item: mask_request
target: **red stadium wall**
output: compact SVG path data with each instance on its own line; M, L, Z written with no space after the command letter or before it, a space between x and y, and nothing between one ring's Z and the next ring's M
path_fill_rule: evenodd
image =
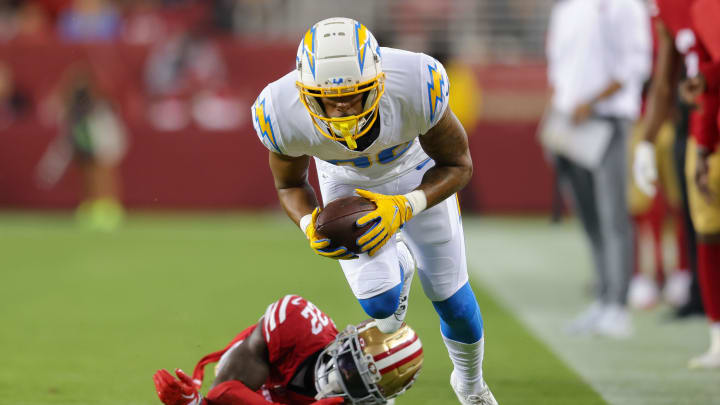
M191 127L179 131L164 132L154 129L145 118L146 103L141 84L143 65L149 50L144 47L125 45L105 45L83 46L53 44L49 45L14 45L0 47L0 60L12 66L18 86L29 93L34 105L33 111L0 132L0 208L68 208L77 205L81 184L78 171L71 168L52 190L42 190L33 182L35 167L48 144L57 135L57 129L44 124L38 119L43 101L57 86L64 70L80 58L90 63L103 91L114 101L128 129L131 145L122 167L124 201L128 206L138 208L216 209L273 208L278 207L267 162L267 152L254 135L247 108L237 112L247 117L237 131L209 131ZM476 172L462 200L465 209L486 212L529 212L548 211L550 204L551 176L535 138L535 117L515 120L489 113L471 133L470 144ZM229 73L229 86L248 108L259 91L268 83L292 69L295 47L282 44L257 44L232 42L220 44ZM489 81L484 102L486 111L495 85ZM479 77L492 77L496 73L479 70Z

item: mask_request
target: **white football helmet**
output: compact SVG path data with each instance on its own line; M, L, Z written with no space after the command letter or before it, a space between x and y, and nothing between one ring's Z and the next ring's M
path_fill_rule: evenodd
M317 399L341 396L352 404L373 405L387 404L389 400L399 395L411 387L419 373L423 362L423 353L422 344L415 332L405 324L393 333L385 334L379 331L373 319L356 326L349 326L337 336L335 340L320 354L315 367L315 383L318 394Z
M325 136L331 139L345 141L350 149L356 148L356 139L367 133L377 118L378 103L385 89L379 46L372 33L362 24L352 19L337 17L319 21L307 31L299 45L296 60L298 79L296 83L300 93L300 99L310 114L316 128ZM329 118L318 98L339 97L351 96L355 94L364 94L363 111L359 114L336 118Z

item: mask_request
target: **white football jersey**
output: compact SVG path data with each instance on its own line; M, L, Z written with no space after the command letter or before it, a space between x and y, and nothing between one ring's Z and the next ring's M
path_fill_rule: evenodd
M449 83L444 67L435 59L424 54L382 47L380 51L383 70L386 75L386 90L379 103L380 132L378 138L363 151L351 150L342 143L326 138L316 130L308 112L301 102L296 86L297 74L295 70L276 81L269 84L260 94L251 109L254 127L263 144L271 151L293 157L306 155L315 157L318 171L340 181L367 186L382 184L413 169L428 159L417 138L435 125L448 107Z

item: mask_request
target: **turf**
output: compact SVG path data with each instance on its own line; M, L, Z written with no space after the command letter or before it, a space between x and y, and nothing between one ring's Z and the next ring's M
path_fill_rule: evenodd
M351 293L336 262L311 254L301 233L281 215L133 215L122 229L108 234L80 230L69 216L5 213L0 218L0 404L28 405L45 404L158 404L151 378L155 369L180 367L190 371L198 358L225 345L233 335L259 318L268 303L289 292L306 296L335 319L339 327L366 318ZM501 405L526 404L604 404L601 398L524 327L478 282L473 282L487 328L485 375ZM419 334L425 346L425 366L416 384L397 404L457 404L448 382L451 366L439 334L438 319L418 283L414 284L408 321Z

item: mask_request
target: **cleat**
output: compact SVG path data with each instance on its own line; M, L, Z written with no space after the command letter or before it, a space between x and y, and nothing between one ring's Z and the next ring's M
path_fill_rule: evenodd
M692 358L688 363L688 368L695 370L703 370L720 369L720 352L707 352L699 356Z
M454 370L451 374L450 383L461 405L498 405L498 403L491 392L484 380L481 380L481 385L479 390L474 390L478 392L471 391L461 386L461 383L457 379Z

